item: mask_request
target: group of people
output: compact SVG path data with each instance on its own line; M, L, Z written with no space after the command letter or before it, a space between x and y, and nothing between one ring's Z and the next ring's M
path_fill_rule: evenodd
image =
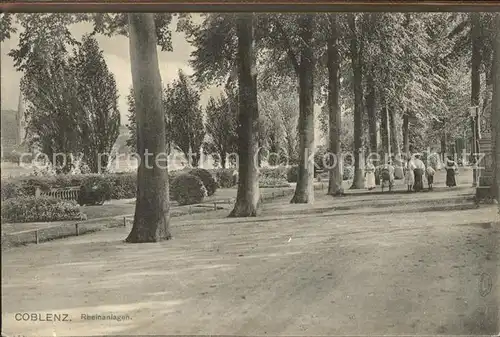
M403 166L404 178L404 182L407 187L408 192L414 191L417 192L423 191L424 187L423 177L425 176L427 181L429 190L433 190L434 177L437 169L437 165L428 164L427 168L421 158L421 154L416 153L408 159ZM394 183L394 175L395 169L390 160L388 163L379 167L380 177L380 182L383 188L386 182L389 186L389 190L391 190ZM446 167L446 186L451 187L457 186L455 177L458 167L455 161L451 157L447 157ZM365 187L369 190L376 188L376 169L372 162L368 160L365 170Z

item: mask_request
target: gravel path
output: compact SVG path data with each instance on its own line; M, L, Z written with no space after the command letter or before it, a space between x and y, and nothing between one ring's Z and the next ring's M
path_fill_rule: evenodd
M32 246L15 248L3 253L2 284L2 319L5 334L30 336L70 336L124 334L329 335L366 334L448 334L490 335L499 331L498 250L500 223L494 206L473 207L470 197L472 189L463 188L454 190L439 189L432 193L406 194L361 194L333 199L318 191L315 205L290 205L288 196L279 202L264 203L259 217L251 219L224 219L227 210L176 218L172 226L174 240L157 244L131 245L122 242L131 228L118 228ZM16 313L36 314L37 321L16 320ZM87 320L82 315L109 315L106 320ZM54 316L71 321L40 321Z

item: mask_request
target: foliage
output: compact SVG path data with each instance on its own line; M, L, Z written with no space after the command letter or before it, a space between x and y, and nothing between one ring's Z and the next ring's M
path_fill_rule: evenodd
M193 76L196 83L202 87L212 84L216 84L221 85L230 81L230 74L233 73L236 67L236 51L237 47L236 24L237 14L231 13L212 13L208 14L201 14L203 21L198 24L194 23L190 17L184 17L179 28L186 34L186 38L195 49L191 54L190 64L195 71Z
M200 97L199 93L191 84L187 76L180 69L178 75L178 79L166 87L166 106L167 114L170 118L170 125L176 125L169 129L173 142L184 154L189 163L193 166L198 166L200 149L205 135L205 130L203 122L202 112L199 101ZM190 151L193 156L190 159Z
M222 168L213 170L212 171L216 178L217 183L220 189L221 188L229 188L233 187L238 184L237 183L237 177L233 174L234 170L232 169L227 169Z
M204 186L207 192L207 195L210 196L214 194L217 189L217 183L213 176L212 175L208 170L200 168L195 168L197 169L190 170L188 174L197 176L198 177L202 180Z
M26 192L22 186L14 181L2 181L1 184L0 195L1 193L1 201L3 201L9 199L18 197L22 197L26 195Z
M226 89L224 93L216 100L211 97L206 107L206 131L211 139L204 145L207 152L212 154L216 154L221 164L222 168L226 168L226 154L237 152L237 127L238 103L237 94L230 89Z
M2 200L9 198L23 196L34 196L37 187L46 192L52 188L64 188L80 186L87 186L94 183L103 186L110 190L110 195L105 198L117 199L134 198L136 194L136 182L137 178L135 173L117 173L115 174L91 174L69 175L64 174L48 176L26 176L7 179L2 179L1 188Z
M98 176L93 176L84 180L81 185L79 193L78 204L82 206L85 205L102 205L105 201L110 200L112 195L113 185L108 179L103 179Z
M34 50L26 64L24 74L21 81L21 89L27 102L26 106L27 132L34 144L38 145L41 150L53 163L57 171L66 173L70 171L72 166L71 160L81 148L79 128L79 120L82 115L77 103L78 91L77 93L75 74L70 64L68 54L64 51L64 47L56 45L50 50L44 50L35 45ZM62 154L55 158L53 154Z
M204 186L202 180L197 176L189 174L182 174L173 179L172 184L171 191L172 195L171 198L179 203L179 205L187 205L201 203L206 195L207 197L207 191Z
M343 170L343 180L352 180L354 177L354 166L344 165Z
M11 37L11 33L16 33L17 31L13 24L13 15L9 13L1 13L0 16L0 42L2 42Z
M298 98L295 87L285 84L271 90L260 90L258 94L258 99L260 115L260 126L259 135L261 139L261 143L266 147L269 152L277 154L280 160L278 163L273 157L269 157L270 165L284 164L289 165L298 163L298 134L297 130L299 111L299 105Z
M290 185L285 179L279 178L265 177L259 179L259 187L262 188L272 188L289 187Z
M2 223L14 223L37 222L59 221L68 220L81 220L84 216L81 212L79 207L75 201L68 201L47 197L29 197L20 197L12 198L2 202L2 210L1 215Z
M130 199L136 197L137 183L137 173L118 173L113 175L112 176L113 186L111 195L111 199L117 200L122 199Z
M21 90L27 102L26 119L28 123L27 132L32 145L37 145L52 161L57 173L67 173L74 168L74 156L82 150L93 172L97 172L98 167L107 165L107 156L101 156L101 165L97 163L96 153L109 153L118 135L119 115L117 107L117 91L113 75L108 70L96 40L89 36L84 36L81 43L70 36L66 26L74 22L75 18L59 16L41 15L37 17L27 14L20 17L24 31L20 34L19 49L10 50L9 55L13 57L18 70L22 70ZM63 37L58 39L44 35L50 32L64 32ZM74 47L72 54L68 49L68 45ZM31 31L37 27L42 31ZM43 24L50 25L47 27L39 27Z
M118 108L118 93L114 76L109 70L104 59L102 50L99 49L98 42L92 36L84 35L81 45L75 52L75 56L70 59L70 63L75 73L78 106L77 111L81 114L78 124L80 132L79 138L82 148L85 161L92 173L100 173L106 170L110 161L111 150L119 135L120 115Z
M295 165L290 167L287 170L287 181L291 183L292 182L296 183L298 178L298 175L299 167Z
M286 167L278 167L276 168L260 168L259 171L259 179L265 179L269 178L274 179L280 179L286 181L287 179L287 173L288 171Z

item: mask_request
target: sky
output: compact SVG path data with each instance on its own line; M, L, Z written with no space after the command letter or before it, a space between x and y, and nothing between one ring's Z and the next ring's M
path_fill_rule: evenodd
M98 34L97 39L102 50L108 67L115 77L119 94L119 106L122 124L127 124L127 110L128 108L126 98L132 85L132 81L130 63L128 38L123 36L105 37ZM188 61L193 48L185 39L184 34L175 31L176 24L175 17L171 24L173 52L165 52L158 48L159 66L163 83L168 83L177 78L178 70L181 69L188 74L192 74L193 70L189 65ZM19 85L22 74L14 69L14 63L11 57L7 55L9 51L18 45L19 34L13 34L10 39L1 43L1 109L5 110L9 109L13 110L17 110L18 106L19 92ZM81 24L73 25L70 29L73 35L78 39L84 34L91 31L92 27L91 23L83 23ZM211 95L218 96L222 91L217 87L210 87L201 94L201 103L204 107Z

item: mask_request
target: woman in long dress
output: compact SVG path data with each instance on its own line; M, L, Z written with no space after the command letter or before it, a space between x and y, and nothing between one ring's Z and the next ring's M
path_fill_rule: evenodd
M365 169L365 181L366 179L365 187L369 190L371 190L375 188L376 187L375 176L375 167L370 160L368 162Z
M405 176L405 183L407 186L407 191L410 192L412 191L414 183L415 183L414 168L414 166L411 160L411 159L407 161L405 171L406 171Z
M451 157L448 157L448 159L446 165L446 173L447 171L446 180L446 186L449 187L455 187L456 185L456 181L455 176L458 165L453 161Z

